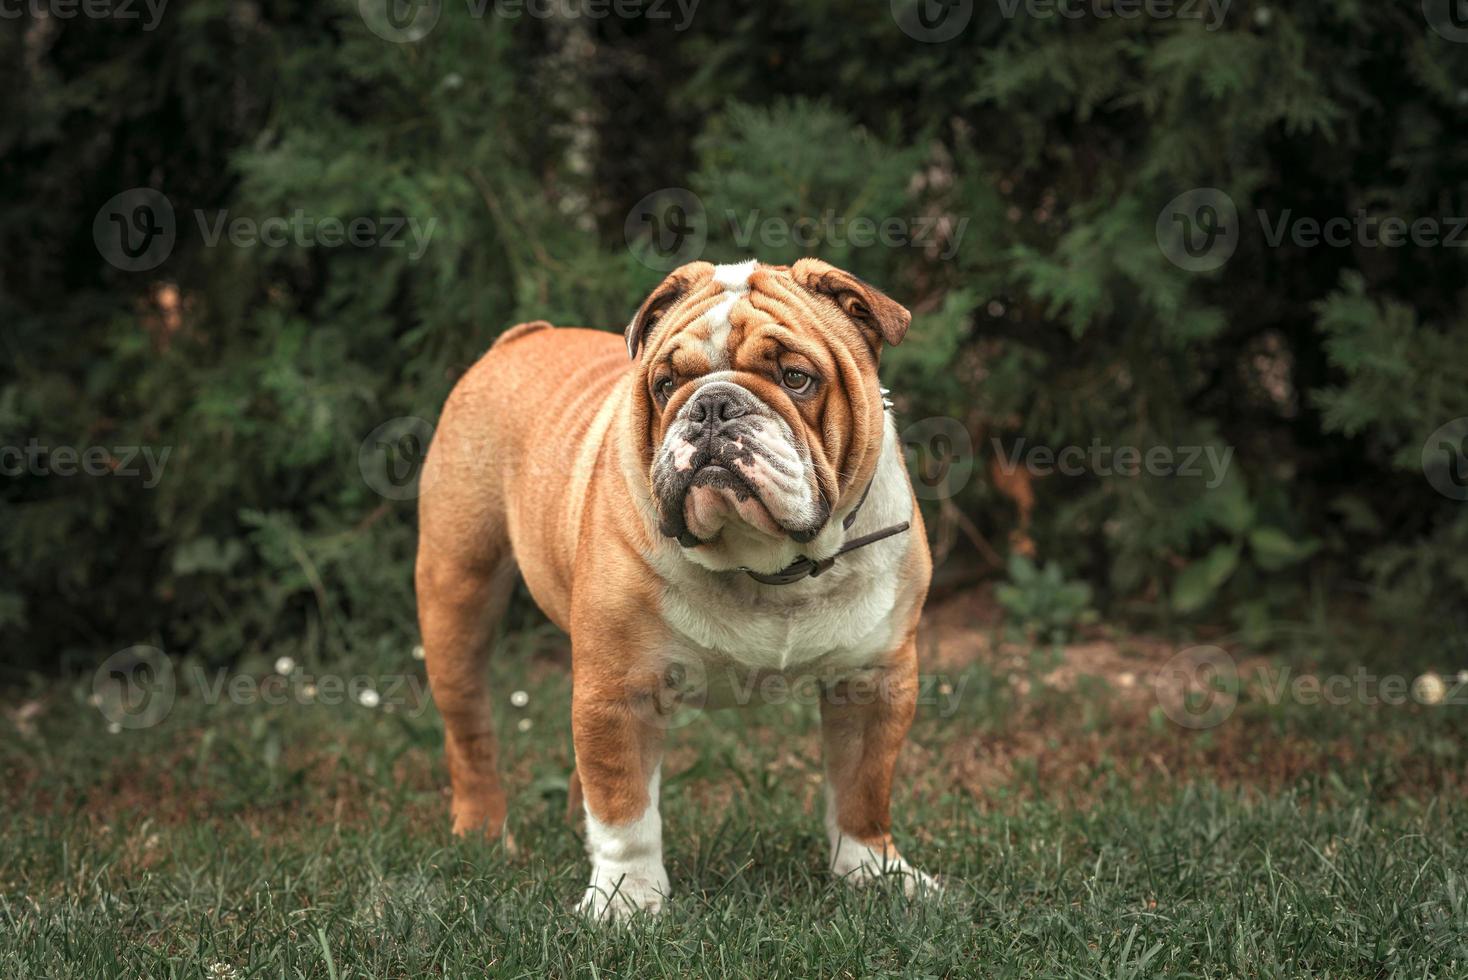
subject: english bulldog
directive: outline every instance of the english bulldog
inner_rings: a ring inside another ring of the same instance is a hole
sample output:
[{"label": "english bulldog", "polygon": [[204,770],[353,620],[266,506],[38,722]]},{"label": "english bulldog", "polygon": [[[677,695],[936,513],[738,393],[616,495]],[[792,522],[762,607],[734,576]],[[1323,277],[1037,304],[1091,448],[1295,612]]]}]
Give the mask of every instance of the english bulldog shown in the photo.
[{"label": "english bulldog", "polygon": [[672,272],[641,304],[623,334],[530,322],[508,329],[458,383],[447,400],[421,475],[416,589],[429,681],[444,724],[455,833],[501,835],[506,817],[486,669],[490,637],[519,575],[546,616],[570,635],[572,655],[573,806],[583,806],[591,874],[579,908],[593,918],[659,910],[670,893],[658,806],[661,760],[667,728],[689,708],[758,701],[770,678],[805,680],[820,702],[831,871],[851,883],[894,874],[910,894],[937,886],[902,858],[891,835],[890,797],[896,756],[914,715],[918,689],[916,632],[932,569],[925,534],[877,367],[883,346],[901,342],[911,319],[907,309],[865,282],[824,262],[805,258],[791,266],[691,263]]}]

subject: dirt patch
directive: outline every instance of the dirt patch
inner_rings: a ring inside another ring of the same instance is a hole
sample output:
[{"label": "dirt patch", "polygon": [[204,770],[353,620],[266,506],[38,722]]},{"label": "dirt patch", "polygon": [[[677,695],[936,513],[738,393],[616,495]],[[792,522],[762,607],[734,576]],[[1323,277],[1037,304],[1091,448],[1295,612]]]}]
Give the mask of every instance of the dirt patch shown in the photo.
[{"label": "dirt patch", "polygon": [[[1003,612],[983,585],[932,604],[925,616],[920,652],[923,673],[940,675],[982,669],[999,687],[987,693],[997,713],[987,718],[966,705],[960,723],[923,714],[898,763],[902,791],[936,800],[957,790],[984,808],[1006,808],[1034,798],[1082,807],[1121,787],[1132,793],[1167,793],[1184,783],[1202,781],[1274,791],[1369,770],[1373,792],[1385,798],[1464,790],[1468,777],[1446,756],[1425,753],[1416,728],[1364,715],[1359,725],[1320,725],[1296,712],[1288,725],[1268,711],[1238,711],[1216,724],[1189,726],[1169,714],[1210,675],[1177,661],[1178,647],[1156,637],[1117,635],[1102,625],[1060,648],[1046,649],[1005,634]],[[181,732],[173,751],[111,758],[96,775],[57,781],[20,755],[9,758],[2,774],[13,795],[39,814],[76,813],[96,834],[143,835],[127,845],[128,865],[145,869],[154,858],[142,828],[232,820],[263,838],[301,825],[348,825],[392,815],[419,833],[439,833],[447,827],[448,783],[438,746],[413,745],[392,758],[390,780],[346,763],[338,750],[307,743],[286,744],[276,765],[283,776],[256,793],[194,757],[203,731]],[[714,814],[735,802],[750,786],[773,785],[818,809],[822,783],[819,736],[751,718],[734,743],[716,747],[674,733],[664,770],[669,787]],[[514,752],[504,774],[508,791],[518,796],[537,791],[551,803],[529,800],[529,807],[560,819],[555,779],[569,775],[572,764],[563,732],[536,729],[532,751]],[[528,661],[531,687],[563,691],[568,659],[559,637],[546,637]],[[1241,677],[1266,659],[1234,656]],[[10,722],[33,728],[40,711],[32,710]]]}]

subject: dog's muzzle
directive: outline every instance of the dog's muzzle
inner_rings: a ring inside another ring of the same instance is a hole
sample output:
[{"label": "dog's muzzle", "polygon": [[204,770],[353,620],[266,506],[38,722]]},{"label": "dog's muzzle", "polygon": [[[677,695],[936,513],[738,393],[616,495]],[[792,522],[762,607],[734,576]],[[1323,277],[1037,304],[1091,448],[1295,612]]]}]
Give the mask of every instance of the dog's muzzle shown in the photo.
[{"label": "dog's muzzle", "polygon": [[704,542],[688,527],[686,504],[690,493],[697,488],[709,488],[727,502],[727,507],[748,523],[772,533],[785,533],[798,542],[810,541],[824,526],[830,510],[820,495],[812,492],[803,455],[795,445],[785,421],[747,389],[728,381],[705,382],[683,407],[665,438],[653,470],[653,491],[659,514],[660,531],[689,548]]}]

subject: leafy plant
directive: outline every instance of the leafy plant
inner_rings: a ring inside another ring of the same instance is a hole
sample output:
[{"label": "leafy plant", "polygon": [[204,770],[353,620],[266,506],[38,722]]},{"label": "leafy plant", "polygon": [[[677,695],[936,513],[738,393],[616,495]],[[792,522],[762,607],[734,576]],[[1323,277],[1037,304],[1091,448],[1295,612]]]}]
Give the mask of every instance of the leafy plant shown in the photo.
[{"label": "leafy plant", "polygon": [[1226,535],[1226,539],[1213,544],[1203,555],[1187,564],[1172,582],[1171,605],[1176,613],[1191,614],[1205,608],[1245,564],[1251,564],[1257,572],[1268,574],[1282,571],[1307,560],[1321,548],[1319,538],[1301,538],[1261,519],[1256,505],[1249,497],[1242,478],[1229,476],[1214,493],[1204,497],[1206,515],[1215,531]]},{"label": "leafy plant", "polygon": [[1011,555],[1008,564],[1009,582],[998,586],[995,594],[999,603],[1028,635],[1040,635],[1054,643],[1060,643],[1069,638],[1077,627],[1095,621],[1098,615],[1091,607],[1093,593],[1090,585],[1081,581],[1068,581],[1059,565],[1052,560],[1039,569],[1029,557],[1016,553]]}]

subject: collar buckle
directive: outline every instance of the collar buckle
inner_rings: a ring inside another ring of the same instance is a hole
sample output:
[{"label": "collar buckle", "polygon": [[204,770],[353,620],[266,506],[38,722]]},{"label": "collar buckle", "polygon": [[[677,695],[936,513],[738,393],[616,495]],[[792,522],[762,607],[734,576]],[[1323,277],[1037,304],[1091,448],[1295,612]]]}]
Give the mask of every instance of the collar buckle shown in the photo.
[{"label": "collar buckle", "polygon": [[808,577],[818,577],[834,565],[836,555],[817,561],[805,556],[800,556],[788,566],[775,573],[762,573],[747,569],[742,569],[751,577],[764,585],[782,585],[791,584]]}]

